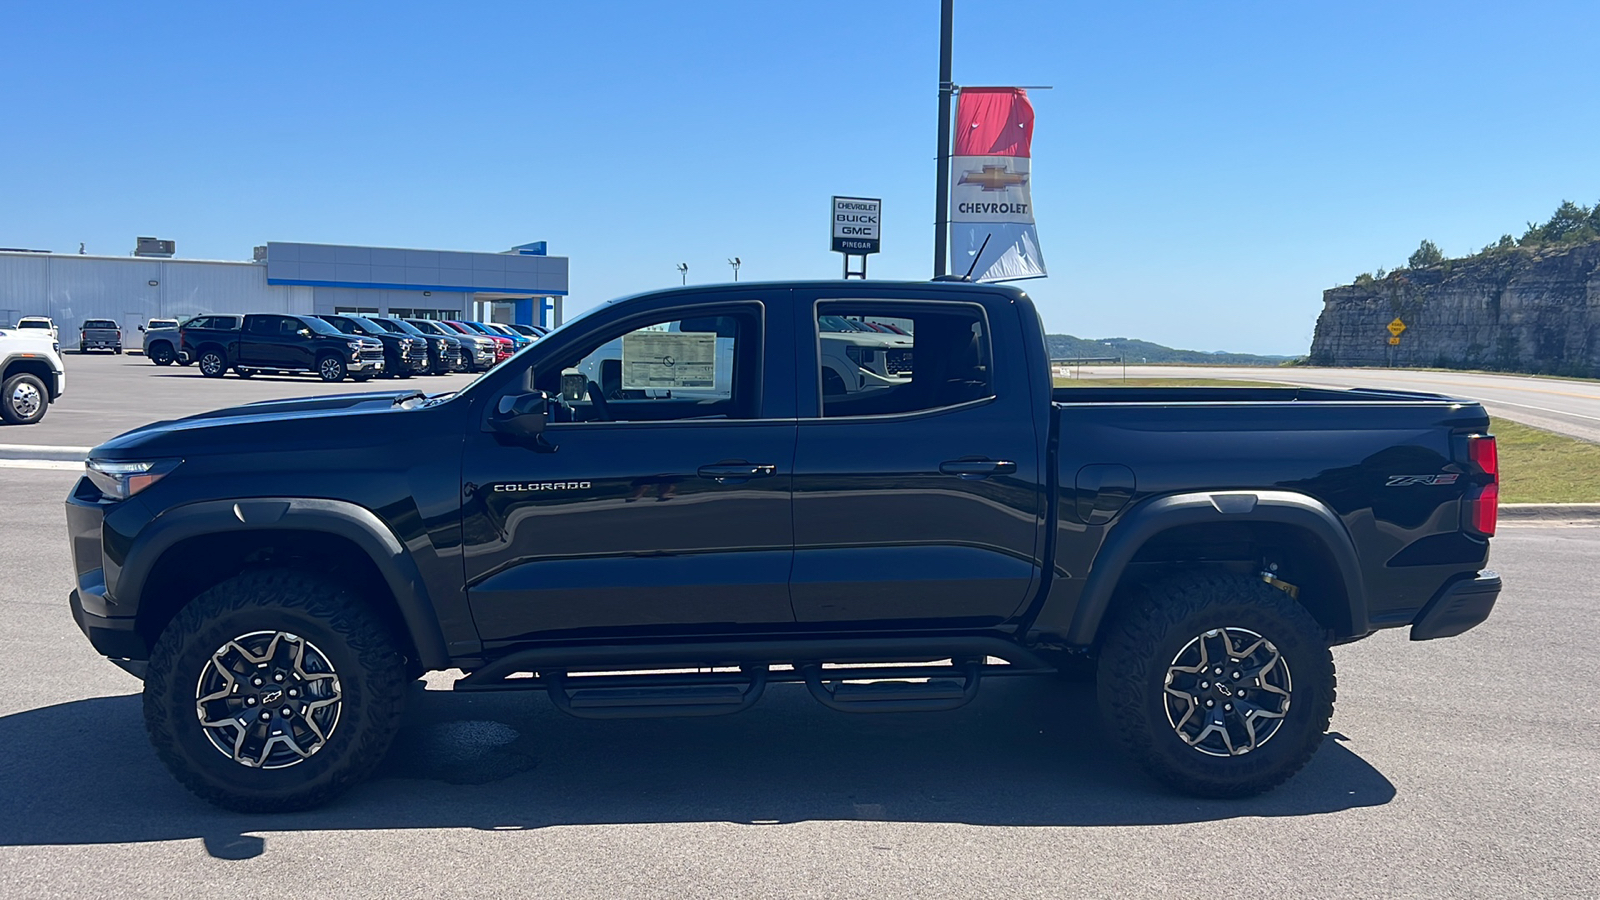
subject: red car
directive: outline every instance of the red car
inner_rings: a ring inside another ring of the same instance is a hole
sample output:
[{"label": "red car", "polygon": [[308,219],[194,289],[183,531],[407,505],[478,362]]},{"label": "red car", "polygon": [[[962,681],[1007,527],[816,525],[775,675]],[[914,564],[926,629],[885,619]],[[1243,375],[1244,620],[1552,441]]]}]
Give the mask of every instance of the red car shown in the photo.
[{"label": "red car", "polygon": [[508,337],[493,335],[487,335],[469,326],[463,322],[455,320],[444,320],[444,324],[462,333],[478,337],[490,337],[496,342],[496,364],[510,358],[514,351],[514,342]]}]

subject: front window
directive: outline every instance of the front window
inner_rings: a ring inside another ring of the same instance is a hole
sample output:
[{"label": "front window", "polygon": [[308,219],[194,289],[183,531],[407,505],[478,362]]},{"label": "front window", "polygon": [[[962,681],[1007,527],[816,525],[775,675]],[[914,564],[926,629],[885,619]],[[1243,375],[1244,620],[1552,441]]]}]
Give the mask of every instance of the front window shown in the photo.
[{"label": "front window", "polygon": [[667,319],[631,326],[561,360],[543,362],[536,376],[536,388],[561,397],[563,402],[554,420],[575,423],[623,421],[667,421],[697,419],[742,419],[758,417],[760,403],[759,312],[751,306],[714,315]]}]

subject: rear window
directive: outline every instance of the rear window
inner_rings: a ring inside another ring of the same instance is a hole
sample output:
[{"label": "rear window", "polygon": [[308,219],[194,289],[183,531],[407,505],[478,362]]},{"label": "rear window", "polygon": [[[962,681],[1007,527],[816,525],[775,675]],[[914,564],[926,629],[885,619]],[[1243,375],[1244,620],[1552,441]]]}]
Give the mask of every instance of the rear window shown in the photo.
[{"label": "rear window", "polygon": [[83,328],[88,329],[117,329],[118,327],[115,321],[103,319],[91,319],[84,322]]},{"label": "rear window", "polygon": [[28,328],[47,329],[50,327],[50,323],[44,321],[36,320],[26,321],[19,322],[19,328]]}]

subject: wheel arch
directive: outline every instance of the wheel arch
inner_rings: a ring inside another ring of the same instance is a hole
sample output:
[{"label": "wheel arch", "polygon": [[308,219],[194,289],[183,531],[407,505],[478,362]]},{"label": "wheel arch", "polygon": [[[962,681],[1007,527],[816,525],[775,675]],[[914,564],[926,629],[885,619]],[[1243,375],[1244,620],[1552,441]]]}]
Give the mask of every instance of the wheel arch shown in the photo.
[{"label": "wheel arch", "polygon": [[30,374],[38,377],[50,392],[54,392],[54,372],[48,360],[41,357],[30,357],[22,356],[7,360],[0,368],[0,382],[19,374]]},{"label": "wheel arch", "polygon": [[359,505],[339,500],[281,497],[198,502],[165,511],[135,539],[125,557],[130,562],[116,575],[117,594],[126,599],[137,598],[136,629],[150,646],[178,610],[202,591],[252,565],[276,562],[309,566],[336,576],[361,594],[396,631],[397,637],[423,669],[446,668],[450,661],[427,586],[408,550],[375,514]]},{"label": "wheel arch", "polygon": [[[1327,506],[1309,495],[1285,491],[1187,493],[1151,499],[1125,514],[1113,528],[1094,559],[1065,637],[1068,644],[1087,646],[1094,643],[1118,592],[1137,580],[1131,577],[1139,565],[1180,562],[1165,550],[1183,546],[1186,539],[1201,536],[1212,542],[1243,534],[1259,544],[1303,553],[1296,557],[1296,577],[1313,579],[1314,585],[1302,585],[1301,602],[1336,638],[1364,635],[1369,629],[1364,584],[1354,545],[1341,520]],[[1295,581],[1284,572],[1284,581]]]}]

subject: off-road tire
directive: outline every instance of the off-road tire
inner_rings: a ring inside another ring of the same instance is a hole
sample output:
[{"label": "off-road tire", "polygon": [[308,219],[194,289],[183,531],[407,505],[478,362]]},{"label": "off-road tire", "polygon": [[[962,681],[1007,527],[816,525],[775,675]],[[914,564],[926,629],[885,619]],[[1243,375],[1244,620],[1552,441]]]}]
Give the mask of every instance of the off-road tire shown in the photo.
[{"label": "off-road tire", "polygon": [[19,373],[5,380],[0,386],[0,417],[6,424],[33,424],[43,419],[50,402],[50,396],[45,384],[38,376],[28,373]]},{"label": "off-road tire", "polygon": [[[383,758],[400,724],[407,681],[405,663],[389,633],[348,589],[317,576],[283,569],[267,569],[244,573],[211,588],[186,605],[165,629],[154,647],[144,683],[143,706],[147,731],[160,758],[179,782],[198,796],[218,806],[244,812],[285,812],[312,808],[328,802],[365,778]],[[217,650],[239,636],[266,631],[285,632],[316,645],[337,674],[342,704],[337,725],[327,734],[326,742],[308,757],[284,768],[251,768],[222,753],[208,738],[196,715],[196,686]]]},{"label": "off-road tire", "polygon": [[[1124,606],[1107,624],[1096,677],[1100,712],[1117,743],[1157,779],[1182,792],[1203,797],[1243,797],[1266,791],[1288,779],[1306,764],[1323,740],[1334,707],[1336,679],[1332,656],[1320,625],[1305,608],[1283,591],[1252,577],[1217,573],[1187,576],[1155,585]],[[1248,629],[1275,644],[1292,677],[1291,699],[1277,731],[1250,753],[1233,756],[1208,756],[1182,739],[1167,713],[1165,683],[1176,656],[1195,638],[1212,629]]]}]

